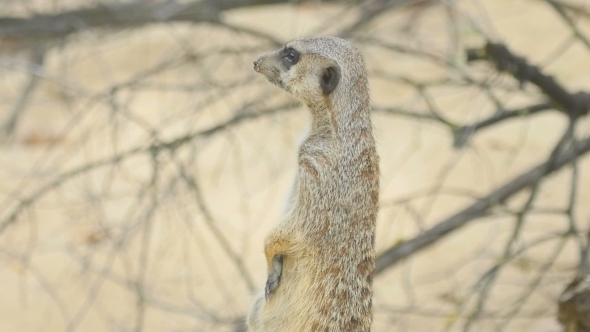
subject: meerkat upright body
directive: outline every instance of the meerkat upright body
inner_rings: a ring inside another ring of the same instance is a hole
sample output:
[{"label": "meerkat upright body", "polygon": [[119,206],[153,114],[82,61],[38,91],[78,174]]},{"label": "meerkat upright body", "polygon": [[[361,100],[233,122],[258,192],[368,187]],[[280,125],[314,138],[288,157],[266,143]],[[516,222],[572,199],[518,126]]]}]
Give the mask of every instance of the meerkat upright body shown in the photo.
[{"label": "meerkat upright body", "polygon": [[372,281],[375,261],[374,242],[375,226],[378,204],[379,171],[370,115],[368,82],[364,60],[360,52],[347,41],[334,37],[317,37],[292,41],[282,49],[259,58],[254,64],[254,69],[265,76],[269,81],[300,99],[311,111],[312,124],[309,135],[299,148],[298,171],[290,207],[284,218],[268,236],[264,246],[269,271],[265,292],[256,299],[248,319],[249,332],[369,332],[372,321]]}]

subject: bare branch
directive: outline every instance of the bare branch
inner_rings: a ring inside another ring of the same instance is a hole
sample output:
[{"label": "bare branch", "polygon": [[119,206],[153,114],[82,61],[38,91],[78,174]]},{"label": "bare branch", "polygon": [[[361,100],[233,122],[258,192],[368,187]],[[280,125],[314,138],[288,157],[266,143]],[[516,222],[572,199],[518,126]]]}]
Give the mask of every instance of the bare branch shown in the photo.
[{"label": "bare branch", "polygon": [[453,131],[453,137],[454,135],[453,147],[457,148],[461,148],[468,142],[469,138],[475,134],[478,131],[485,128],[516,117],[525,117],[553,109],[553,106],[549,103],[541,103],[513,110],[505,110],[497,112],[492,116],[479,122],[469,125],[460,127]]},{"label": "bare branch", "polygon": [[522,84],[529,82],[539,87],[543,93],[552,99],[560,109],[571,117],[576,118],[587,114],[590,110],[590,93],[584,92],[579,92],[574,94],[570,93],[563,87],[552,77],[545,74],[536,66],[529,65],[525,58],[512,54],[505,45],[491,43],[487,43],[485,47],[481,49],[471,49],[467,51],[468,61],[485,60],[492,62],[500,72],[506,71],[516,78]]},{"label": "bare branch", "polygon": [[124,159],[151,151],[168,150],[175,150],[199,137],[208,137],[227,128],[240,123],[248,119],[254,119],[284,111],[289,109],[289,104],[258,112],[249,112],[246,108],[227,121],[205,130],[191,133],[182,137],[161,143],[154,143],[146,147],[137,147],[99,161],[88,163],[82,166],[63,173],[54,180],[42,186],[27,197],[21,200],[15,209],[6,214],[6,218],[0,220],[0,234],[16,221],[20,213],[51,190],[72,178],[99,168],[118,163]]},{"label": "bare branch", "polygon": [[552,0],[546,0],[550,5],[562,18],[574,33],[577,39],[579,39],[590,51],[590,39],[584,35],[569,16],[562,6],[562,3]]},{"label": "bare branch", "polygon": [[[14,134],[19,120],[22,116],[28,104],[37,85],[39,77],[38,75],[31,74],[28,81],[26,83],[23,88],[20,96],[11,110],[3,127],[5,128],[0,128],[0,138],[3,136],[7,138]],[[44,44],[40,43],[30,52],[32,53],[31,60],[31,64],[37,66],[42,67],[45,60],[46,48]]]},{"label": "bare branch", "polygon": [[503,185],[483,198],[463,209],[457,213],[438,223],[433,227],[412,239],[388,249],[379,255],[376,265],[376,273],[380,273],[396,264],[402,260],[431,245],[442,239],[450,233],[457,230],[471,221],[484,216],[488,214],[491,207],[503,202],[522,190],[536,183],[542,178],[558,170],[564,166],[568,165],[576,158],[590,151],[590,138],[576,142],[576,151],[568,150],[557,155],[554,162],[545,162],[529,170],[507,182]]},{"label": "bare branch", "polygon": [[[163,1],[155,3],[140,1],[120,4],[116,3],[100,4],[94,7],[66,11],[56,14],[44,14],[36,15],[26,18],[0,17],[0,41],[3,40],[18,44],[23,42],[23,39],[32,40],[42,40],[63,38],[75,32],[96,28],[130,28],[139,27],[150,23],[169,22],[217,23],[221,21],[221,11],[261,4],[256,1],[250,0],[226,0],[222,1],[208,0],[182,3],[174,1]],[[286,0],[266,0],[264,4],[290,3]]]}]

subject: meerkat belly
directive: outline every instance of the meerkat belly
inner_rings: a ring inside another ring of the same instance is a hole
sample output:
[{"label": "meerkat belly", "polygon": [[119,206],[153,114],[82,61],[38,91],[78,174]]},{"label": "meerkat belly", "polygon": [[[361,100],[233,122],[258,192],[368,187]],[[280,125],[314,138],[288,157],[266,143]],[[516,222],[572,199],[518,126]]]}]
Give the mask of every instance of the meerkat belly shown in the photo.
[{"label": "meerkat belly", "polygon": [[[370,305],[370,286],[354,271],[358,266],[357,262],[335,262],[333,257],[320,257],[308,255],[295,255],[285,258],[284,263],[283,278],[275,296],[268,302],[265,331],[298,332],[312,332],[335,331],[368,332],[371,320]],[[331,260],[337,264],[323,265],[317,263]]]},{"label": "meerkat belly", "polygon": [[310,255],[302,253],[295,253],[284,258],[283,265],[283,269],[280,286],[269,300],[266,306],[263,331],[300,332],[309,332],[313,331],[309,313],[310,306],[314,301],[315,296],[311,292],[314,281],[311,277],[317,268],[314,263],[313,259]]}]

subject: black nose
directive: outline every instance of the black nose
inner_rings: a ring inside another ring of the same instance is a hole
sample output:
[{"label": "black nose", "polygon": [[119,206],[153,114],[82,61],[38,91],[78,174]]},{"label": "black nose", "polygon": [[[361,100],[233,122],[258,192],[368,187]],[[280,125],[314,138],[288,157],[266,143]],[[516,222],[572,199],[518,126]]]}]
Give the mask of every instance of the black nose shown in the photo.
[{"label": "black nose", "polygon": [[259,66],[262,61],[262,58],[259,58],[255,60],[253,64],[254,64],[254,70],[258,72],[259,70]]}]

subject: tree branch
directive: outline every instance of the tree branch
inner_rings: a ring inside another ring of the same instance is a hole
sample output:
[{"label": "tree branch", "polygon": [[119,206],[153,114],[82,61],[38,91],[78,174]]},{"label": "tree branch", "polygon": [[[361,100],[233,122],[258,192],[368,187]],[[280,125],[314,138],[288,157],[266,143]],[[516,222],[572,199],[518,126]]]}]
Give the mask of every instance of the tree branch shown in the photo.
[{"label": "tree branch", "polygon": [[73,33],[91,28],[112,27],[138,27],[146,24],[160,22],[192,22],[217,23],[221,21],[221,12],[232,9],[254,5],[285,3],[290,3],[286,0],[212,0],[194,1],[186,3],[181,3],[174,1],[162,1],[155,4],[140,0],[125,4],[100,4],[94,7],[72,10],[54,14],[46,14],[36,15],[26,18],[0,17],[0,41],[19,42],[23,39],[30,39],[35,40],[63,38]]},{"label": "tree branch", "polygon": [[537,182],[542,178],[552,173],[569,164],[577,158],[590,151],[590,138],[577,142],[575,151],[570,148],[566,151],[558,155],[553,162],[547,161],[527,171],[511,180],[485,197],[467,207],[455,214],[440,222],[430,229],[410,240],[392,247],[384,251],[377,259],[375,273],[377,274],[394,265],[402,260],[435,243],[450,233],[460,228],[473,220],[486,215],[492,207],[499,203],[503,202],[522,190],[532,185]]},{"label": "tree branch", "polygon": [[523,117],[553,109],[553,105],[550,103],[541,103],[522,108],[513,110],[507,110],[499,112],[488,118],[479,122],[457,128],[453,133],[454,138],[453,147],[455,148],[459,148],[463,147],[470,137],[477,131],[515,117]]},{"label": "tree branch", "polygon": [[574,33],[577,39],[579,39],[590,51],[590,41],[580,30],[576,25],[574,21],[569,17],[564,8],[562,8],[562,4],[556,1],[550,0],[546,0],[549,4],[562,18]]},{"label": "tree branch", "polygon": [[511,53],[505,45],[488,42],[484,48],[467,50],[467,61],[485,60],[493,63],[498,71],[505,71],[509,73],[522,84],[529,82],[540,88],[542,92],[548,96],[560,109],[572,118],[576,118],[590,113],[590,93],[584,92],[579,92],[574,94],[569,92],[557,82],[554,78],[543,73],[538,67],[530,65],[523,57],[517,56]]},{"label": "tree branch", "polygon": [[[31,74],[28,80],[23,87],[21,94],[10,111],[5,122],[0,130],[0,139],[10,137],[15,133],[19,120],[26,109],[37,86],[39,76],[37,75]],[[31,64],[42,67],[45,61],[46,50],[44,44],[40,43],[32,50],[31,60]]]}]

